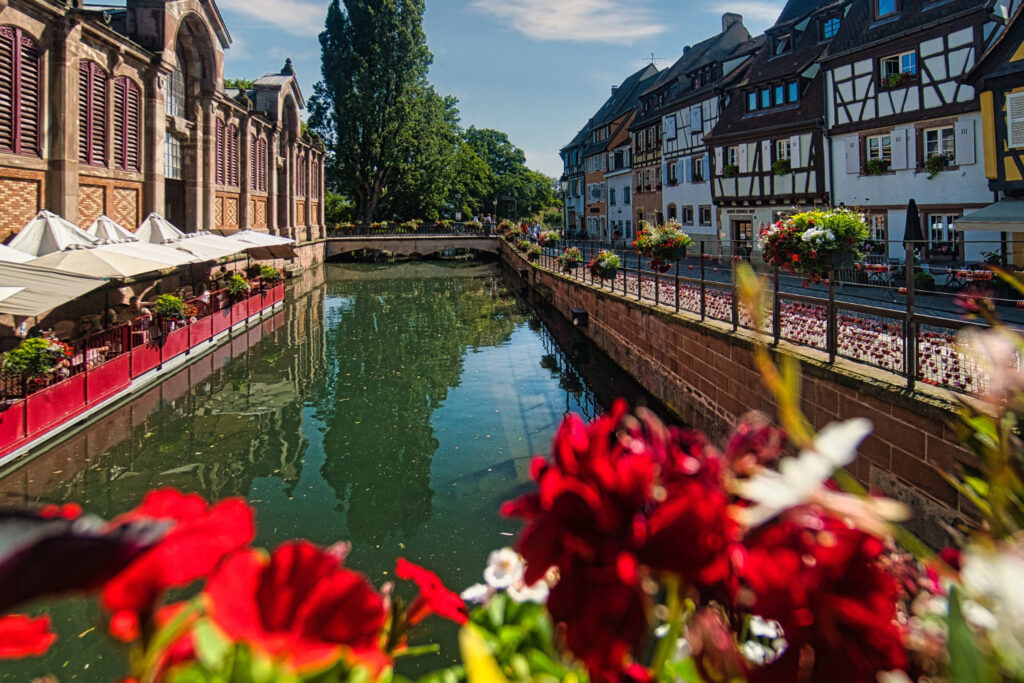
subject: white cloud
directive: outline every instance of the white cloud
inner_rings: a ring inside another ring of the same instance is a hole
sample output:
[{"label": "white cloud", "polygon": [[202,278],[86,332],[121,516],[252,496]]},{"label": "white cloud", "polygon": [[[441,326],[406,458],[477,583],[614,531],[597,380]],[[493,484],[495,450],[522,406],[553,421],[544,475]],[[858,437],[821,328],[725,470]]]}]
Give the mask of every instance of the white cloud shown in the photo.
[{"label": "white cloud", "polygon": [[258,20],[262,23],[278,27],[286,32],[305,37],[316,36],[324,27],[326,12],[326,3],[312,2],[301,0],[219,0],[219,6]]},{"label": "white cloud", "polygon": [[767,27],[773,25],[781,13],[784,3],[764,0],[738,0],[712,3],[705,8],[706,12],[716,14],[730,12],[741,14],[748,29]]},{"label": "white cloud", "polygon": [[470,7],[504,21],[529,38],[540,41],[553,41],[611,43],[628,45],[664,32],[668,28],[653,19],[650,10],[634,0],[522,0],[472,0]]}]

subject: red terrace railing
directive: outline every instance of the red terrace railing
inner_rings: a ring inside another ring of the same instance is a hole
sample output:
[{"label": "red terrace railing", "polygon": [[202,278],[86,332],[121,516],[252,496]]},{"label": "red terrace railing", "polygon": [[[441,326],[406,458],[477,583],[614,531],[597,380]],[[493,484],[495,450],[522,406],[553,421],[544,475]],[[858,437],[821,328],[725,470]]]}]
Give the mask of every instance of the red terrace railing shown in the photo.
[{"label": "red terrace railing", "polygon": [[0,456],[8,453],[129,387],[133,379],[160,367],[166,362],[189,351],[231,327],[271,307],[284,299],[284,285],[280,283],[254,289],[246,299],[232,302],[224,289],[187,301],[197,309],[195,319],[183,324],[159,323],[148,315],[71,342],[72,355],[50,376],[36,380],[0,378]]}]

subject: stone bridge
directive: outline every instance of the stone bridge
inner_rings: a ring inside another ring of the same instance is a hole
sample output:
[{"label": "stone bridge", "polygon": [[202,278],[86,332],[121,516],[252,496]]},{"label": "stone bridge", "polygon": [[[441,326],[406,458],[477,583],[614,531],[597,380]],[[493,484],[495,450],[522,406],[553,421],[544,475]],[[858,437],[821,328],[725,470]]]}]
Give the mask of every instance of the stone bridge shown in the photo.
[{"label": "stone bridge", "polygon": [[326,242],[325,258],[329,259],[347,253],[366,249],[385,251],[408,256],[426,256],[450,249],[469,249],[498,254],[500,238],[493,236],[464,235],[422,236],[373,236],[329,237]]}]

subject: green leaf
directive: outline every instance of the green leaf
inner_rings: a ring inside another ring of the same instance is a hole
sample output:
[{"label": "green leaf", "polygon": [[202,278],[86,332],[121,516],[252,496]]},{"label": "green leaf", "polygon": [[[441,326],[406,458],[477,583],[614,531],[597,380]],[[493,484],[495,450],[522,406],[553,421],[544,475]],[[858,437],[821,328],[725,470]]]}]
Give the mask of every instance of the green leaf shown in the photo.
[{"label": "green leaf", "polygon": [[489,621],[488,626],[495,631],[505,623],[505,616],[508,599],[505,594],[499,592],[493,596],[486,606]]},{"label": "green leaf", "polygon": [[703,680],[696,666],[695,661],[691,658],[677,661],[670,661],[665,664],[660,672],[656,672],[659,681],[682,681],[686,683],[703,683]]},{"label": "green leaf", "polygon": [[949,639],[948,644],[950,659],[950,680],[954,683],[981,683],[985,680],[982,676],[983,664],[981,655],[974,641],[973,635],[964,618],[962,611],[960,591],[955,585],[950,592],[949,601]]},{"label": "green leaf", "polygon": [[231,648],[231,643],[210,620],[205,618],[198,621],[193,628],[193,636],[196,652],[199,660],[206,668],[216,671],[221,670],[224,661]]}]

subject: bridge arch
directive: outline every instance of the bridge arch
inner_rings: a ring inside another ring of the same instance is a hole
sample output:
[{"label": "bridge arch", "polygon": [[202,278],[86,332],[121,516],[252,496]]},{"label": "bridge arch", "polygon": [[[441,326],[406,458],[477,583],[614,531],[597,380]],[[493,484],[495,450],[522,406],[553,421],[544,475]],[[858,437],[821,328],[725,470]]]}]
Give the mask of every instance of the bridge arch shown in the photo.
[{"label": "bridge arch", "polygon": [[466,249],[498,255],[500,239],[496,237],[468,236],[420,237],[392,237],[383,236],[379,237],[350,237],[328,238],[324,255],[328,259],[356,251],[367,250],[385,251],[406,256],[419,256],[423,257],[437,254],[449,249]]}]

